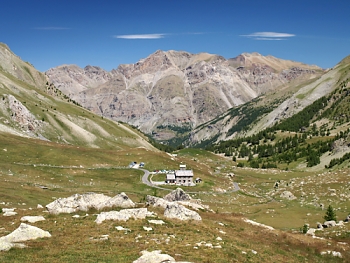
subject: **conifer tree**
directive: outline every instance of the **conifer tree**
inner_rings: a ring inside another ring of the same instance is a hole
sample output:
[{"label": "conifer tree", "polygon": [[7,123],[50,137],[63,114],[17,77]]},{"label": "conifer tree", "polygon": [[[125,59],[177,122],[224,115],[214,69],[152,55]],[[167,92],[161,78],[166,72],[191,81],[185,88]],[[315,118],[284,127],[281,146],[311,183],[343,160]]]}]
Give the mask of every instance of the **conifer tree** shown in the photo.
[{"label": "conifer tree", "polygon": [[335,211],[331,205],[328,206],[325,216],[324,215],[324,219],[327,221],[331,221],[333,220],[335,221],[337,220]]}]

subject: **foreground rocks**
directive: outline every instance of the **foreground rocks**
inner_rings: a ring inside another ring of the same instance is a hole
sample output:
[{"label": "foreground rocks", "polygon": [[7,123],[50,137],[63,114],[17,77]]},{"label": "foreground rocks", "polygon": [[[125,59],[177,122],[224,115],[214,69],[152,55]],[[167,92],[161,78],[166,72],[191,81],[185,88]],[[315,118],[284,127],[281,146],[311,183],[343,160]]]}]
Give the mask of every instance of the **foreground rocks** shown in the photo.
[{"label": "foreground rocks", "polygon": [[68,213],[72,213],[80,211],[87,211],[92,208],[99,210],[106,208],[118,207],[125,208],[130,208],[135,207],[135,203],[124,193],[119,194],[112,198],[107,196],[103,194],[91,193],[81,194],[76,194],[67,198],[60,198],[47,205],[46,206],[47,210],[52,214]]},{"label": "foreground rocks", "polygon": [[47,231],[45,231],[37,227],[32,226],[24,223],[21,223],[19,227],[11,233],[6,236],[0,237],[0,251],[7,251],[13,247],[24,247],[24,245],[22,244],[18,244],[15,242],[22,242],[30,240],[32,240],[40,238],[51,237],[51,234]]}]

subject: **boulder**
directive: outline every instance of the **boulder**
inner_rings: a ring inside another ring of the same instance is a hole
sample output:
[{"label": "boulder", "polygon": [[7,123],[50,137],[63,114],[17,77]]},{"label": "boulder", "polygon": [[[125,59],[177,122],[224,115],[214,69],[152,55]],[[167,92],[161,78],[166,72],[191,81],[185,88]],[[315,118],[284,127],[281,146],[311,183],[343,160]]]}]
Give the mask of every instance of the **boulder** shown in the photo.
[{"label": "boulder", "polygon": [[25,222],[26,221],[30,223],[34,223],[39,221],[43,221],[46,219],[42,216],[25,216],[21,218],[21,221]]},{"label": "boulder", "polygon": [[21,242],[25,241],[32,240],[39,238],[51,237],[51,234],[47,231],[45,231],[37,227],[32,226],[24,223],[21,223],[19,227],[11,233],[6,236],[0,237],[0,243],[6,243],[6,242],[10,243],[17,242]]},{"label": "boulder", "polygon": [[189,263],[191,262],[186,262],[180,261],[182,262],[177,261],[172,257],[166,254],[161,254],[161,250],[157,250],[150,252],[146,251],[142,251],[142,256],[133,262],[134,263],[177,263]]},{"label": "boulder", "polygon": [[134,263],[153,263],[172,262],[176,262],[174,258],[166,254],[161,254],[161,250],[158,250],[150,252],[146,251],[142,251],[142,256],[133,262]]},{"label": "boulder", "polygon": [[345,218],[344,222],[349,222],[350,220],[350,215],[349,215]]},{"label": "boulder", "polygon": [[289,191],[285,191],[279,196],[282,198],[290,200],[294,200],[297,198]]},{"label": "boulder", "polygon": [[318,222],[317,225],[317,229],[323,229],[323,225],[322,224]]},{"label": "boulder", "polygon": [[164,215],[165,217],[174,219],[185,220],[202,220],[199,214],[196,212],[186,208],[183,206],[176,203],[171,203],[169,204],[168,204],[165,210]]},{"label": "boulder", "polygon": [[329,221],[325,221],[323,224],[323,227],[326,228],[328,228],[336,226],[336,222],[333,220]]},{"label": "boulder", "polygon": [[99,224],[106,220],[111,220],[126,221],[130,219],[130,218],[137,219],[144,219],[148,217],[156,215],[152,212],[148,212],[147,208],[139,208],[137,209],[125,209],[118,211],[103,212],[98,215],[95,221],[98,225]]},{"label": "boulder", "polygon": [[108,207],[108,208],[115,207],[130,208],[135,206],[134,202],[130,199],[129,199],[125,193],[122,193],[112,198],[102,194],[92,193],[86,193],[81,195],[77,194],[71,196],[67,198],[60,198],[52,202],[46,206],[47,210],[52,214],[69,213],[73,213],[79,211],[87,211],[92,208],[99,210]]},{"label": "boulder", "polygon": [[307,235],[311,235],[314,236],[315,234],[316,229],[314,228],[309,228],[306,233]]},{"label": "boulder", "polygon": [[[190,207],[191,209],[198,210],[210,210],[209,206],[201,204],[199,200],[191,199],[187,201],[169,201],[162,198],[157,197],[153,196],[147,195],[146,199],[146,203],[147,205],[151,205],[154,207],[160,207],[165,209],[166,208],[168,204],[175,203],[173,202],[178,203],[184,206]],[[179,188],[178,188],[178,189],[182,190]]]},{"label": "boulder", "polygon": [[187,201],[191,200],[191,197],[187,194],[180,188],[177,188],[177,189],[173,191],[165,196],[164,195],[164,200],[172,202],[177,201]]},{"label": "boulder", "polygon": [[151,205],[155,207],[160,207],[165,209],[170,202],[162,198],[157,197],[148,195],[146,197],[146,203],[147,205]]}]

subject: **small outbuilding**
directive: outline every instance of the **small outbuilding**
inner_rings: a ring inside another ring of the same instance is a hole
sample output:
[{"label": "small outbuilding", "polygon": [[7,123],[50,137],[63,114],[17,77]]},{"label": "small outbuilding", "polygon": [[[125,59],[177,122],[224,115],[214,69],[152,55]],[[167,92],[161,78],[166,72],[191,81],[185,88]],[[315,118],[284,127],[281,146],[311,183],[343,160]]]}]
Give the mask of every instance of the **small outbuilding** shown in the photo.
[{"label": "small outbuilding", "polygon": [[166,183],[170,184],[174,184],[176,183],[175,174],[176,173],[168,173],[166,177]]}]

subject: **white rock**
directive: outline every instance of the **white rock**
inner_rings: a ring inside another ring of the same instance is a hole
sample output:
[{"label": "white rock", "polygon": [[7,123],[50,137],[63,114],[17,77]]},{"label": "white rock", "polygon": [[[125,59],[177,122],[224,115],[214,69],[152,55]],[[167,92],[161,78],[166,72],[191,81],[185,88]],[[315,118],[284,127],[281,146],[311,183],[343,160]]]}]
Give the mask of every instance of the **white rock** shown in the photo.
[{"label": "white rock", "polygon": [[142,256],[133,262],[134,263],[154,263],[171,262],[175,262],[175,259],[172,257],[166,254],[161,254],[161,250],[157,250],[155,251],[150,252],[146,251],[142,251]]},{"label": "white rock", "polygon": [[104,208],[118,207],[127,208],[136,207],[133,201],[127,197],[126,193],[122,193],[112,198],[102,194],[92,193],[87,193],[82,195],[78,194],[73,195],[67,198],[61,198],[57,199],[46,206],[47,210],[52,214],[67,213],[73,213],[79,211],[87,211],[92,208],[100,210]]},{"label": "white rock", "polygon": [[40,204],[38,204],[37,207],[37,209],[43,209],[44,207]]},{"label": "white rock", "polygon": [[0,237],[0,251],[7,251],[11,249],[14,245],[13,243],[12,245],[12,243],[5,240],[2,240]]},{"label": "white rock", "polygon": [[165,224],[166,223],[162,220],[148,220],[148,222],[152,224],[161,225]]},{"label": "white rock", "polygon": [[143,226],[143,229],[146,231],[152,231],[153,230],[152,227],[149,227]]},{"label": "white rock", "polygon": [[285,191],[279,196],[282,198],[290,200],[294,200],[297,198],[289,191]]},{"label": "white rock", "polygon": [[45,231],[37,227],[32,226],[24,223],[21,223],[19,227],[11,233],[6,236],[1,237],[0,240],[3,241],[12,243],[13,242],[21,242],[36,239],[38,238],[51,237],[51,234],[47,231]]},{"label": "white rock", "polygon": [[13,216],[17,215],[17,212],[6,212],[2,215],[5,216]]},{"label": "white rock", "polygon": [[17,208],[2,208],[3,213],[10,212],[15,212],[13,211]]},{"label": "white rock", "polygon": [[222,241],[222,238],[221,237],[217,237],[216,240],[218,241]]},{"label": "white rock", "polygon": [[106,220],[113,220],[126,221],[130,219],[130,218],[137,219],[144,219],[149,216],[154,216],[154,213],[147,210],[147,208],[139,208],[137,209],[125,209],[118,211],[103,212],[98,215],[96,220],[94,221],[98,224],[99,224]]},{"label": "white rock", "polygon": [[46,219],[42,216],[25,216],[21,218],[22,223],[23,222],[27,222],[25,221],[32,223],[34,223],[39,221],[43,221]]},{"label": "white rock", "polygon": [[269,226],[256,222],[255,221],[244,218],[243,220],[248,223],[254,225],[259,226],[265,228],[269,230],[274,230],[274,228],[270,226]]},{"label": "white rock", "polygon": [[191,200],[191,197],[187,194],[181,188],[177,188],[177,189],[173,191],[165,196],[164,195],[164,200],[172,202],[177,201],[187,201]]},{"label": "white rock", "polygon": [[181,205],[175,203],[173,204],[168,204],[165,210],[164,215],[165,217],[170,218],[182,220],[202,220],[200,216],[197,212],[190,210]]},{"label": "white rock", "polygon": [[328,255],[326,254],[330,255],[330,254],[336,257],[338,257],[342,258],[342,254],[340,252],[334,251],[323,251],[322,250],[321,255]]},{"label": "white rock", "polygon": [[123,226],[116,226],[118,227],[114,227],[119,231],[130,231],[130,229],[122,227]]}]

